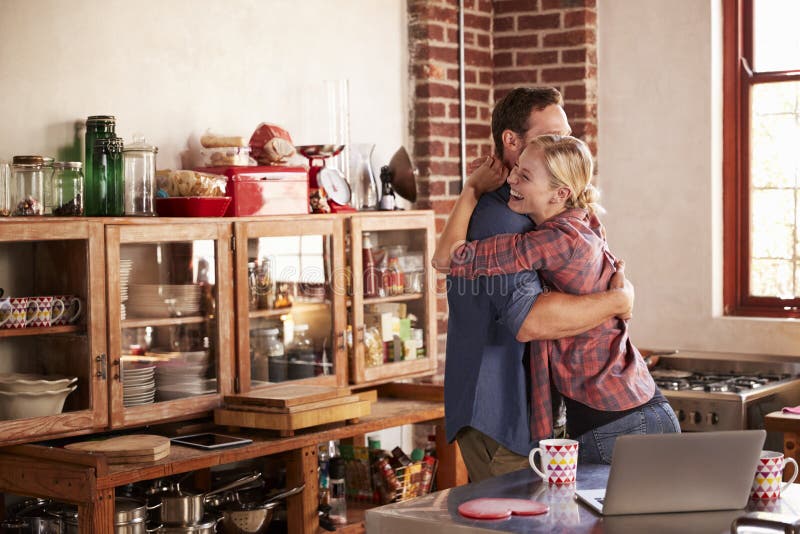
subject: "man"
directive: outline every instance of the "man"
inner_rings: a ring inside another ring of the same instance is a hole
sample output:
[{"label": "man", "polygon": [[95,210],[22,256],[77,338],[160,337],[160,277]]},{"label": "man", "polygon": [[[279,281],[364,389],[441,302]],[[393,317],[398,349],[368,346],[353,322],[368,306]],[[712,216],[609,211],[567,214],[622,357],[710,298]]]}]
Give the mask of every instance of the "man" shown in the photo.
[{"label": "man", "polygon": [[[527,453],[537,445],[530,440],[529,365],[526,345],[517,340],[554,339],[585,332],[613,316],[629,314],[633,300],[632,287],[591,295],[577,296],[551,292],[544,294],[535,271],[504,276],[483,277],[473,280],[447,277],[449,310],[445,379],[446,428],[448,441],[457,440],[471,479],[475,482],[528,466]],[[560,92],[551,88],[519,88],[512,91],[498,103],[493,112],[492,131],[497,155],[509,169],[515,165],[522,151],[531,139],[542,134],[570,134],[570,128],[564,112]],[[470,220],[468,239],[473,240],[504,233],[524,233],[534,228],[531,220],[508,209],[509,188],[507,184],[494,192],[482,196]]]}]

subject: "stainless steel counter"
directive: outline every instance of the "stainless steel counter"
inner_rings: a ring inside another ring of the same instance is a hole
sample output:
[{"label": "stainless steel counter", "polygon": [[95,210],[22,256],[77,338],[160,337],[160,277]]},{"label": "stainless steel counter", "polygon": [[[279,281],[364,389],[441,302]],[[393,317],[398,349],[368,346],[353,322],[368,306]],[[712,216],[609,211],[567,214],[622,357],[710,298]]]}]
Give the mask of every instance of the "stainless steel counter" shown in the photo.
[{"label": "stainless steel counter", "polygon": [[[468,484],[401,503],[392,504],[366,511],[367,534],[437,534],[499,531],[530,534],[539,533],[664,533],[729,533],[732,520],[744,514],[744,510],[690,513],[656,514],[601,517],[574,498],[574,488],[548,487],[530,470],[522,470],[475,484]],[[502,520],[472,520],[460,516],[457,509],[461,503],[480,497],[498,497],[532,499],[549,504],[550,512],[539,516],[515,516]],[[751,503],[747,511],[758,510],[800,516],[800,485],[794,483],[777,502]],[[606,484],[609,467],[601,465],[581,465],[578,470],[577,488],[586,489],[604,488]]]}]

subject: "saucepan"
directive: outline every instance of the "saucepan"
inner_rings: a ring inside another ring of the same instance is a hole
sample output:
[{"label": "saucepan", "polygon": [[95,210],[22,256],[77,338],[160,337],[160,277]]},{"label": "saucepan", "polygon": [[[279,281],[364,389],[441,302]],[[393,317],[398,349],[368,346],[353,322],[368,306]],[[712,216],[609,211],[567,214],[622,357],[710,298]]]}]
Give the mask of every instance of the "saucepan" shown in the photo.
[{"label": "saucepan", "polygon": [[301,485],[281,492],[262,500],[251,500],[238,491],[217,509],[221,514],[221,523],[224,534],[260,534],[266,532],[273,515],[275,508],[279,505],[279,501],[302,492],[306,484]]},{"label": "saucepan", "polygon": [[204,504],[209,497],[244,485],[260,479],[261,473],[254,472],[231,483],[206,493],[196,494],[187,493],[180,489],[180,480],[167,488],[153,488],[149,493],[161,498],[160,523],[172,525],[190,525],[199,526],[203,521],[205,511]]}]

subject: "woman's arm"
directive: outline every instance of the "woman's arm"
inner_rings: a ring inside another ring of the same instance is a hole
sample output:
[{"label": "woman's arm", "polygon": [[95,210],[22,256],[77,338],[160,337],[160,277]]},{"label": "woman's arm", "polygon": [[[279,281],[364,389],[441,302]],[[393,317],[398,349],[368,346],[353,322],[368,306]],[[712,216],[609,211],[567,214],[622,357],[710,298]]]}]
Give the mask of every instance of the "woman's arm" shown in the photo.
[{"label": "woman's arm", "polygon": [[437,271],[448,273],[450,267],[452,251],[465,241],[471,217],[480,197],[484,193],[498,188],[504,183],[507,173],[500,159],[489,157],[470,176],[457,200],[453,210],[448,217],[445,227],[440,237],[431,264]]}]

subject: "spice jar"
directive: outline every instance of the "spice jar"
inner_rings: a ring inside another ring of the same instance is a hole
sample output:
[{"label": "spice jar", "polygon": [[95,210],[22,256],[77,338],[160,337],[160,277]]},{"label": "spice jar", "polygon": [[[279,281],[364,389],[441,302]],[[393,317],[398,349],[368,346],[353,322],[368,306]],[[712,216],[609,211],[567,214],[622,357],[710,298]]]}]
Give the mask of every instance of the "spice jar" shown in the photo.
[{"label": "spice jar", "polygon": [[83,179],[82,166],[81,162],[57,162],[53,165],[55,170],[52,182],[52,214],[56,216],[83,216]]},{"label": "spice jar", "polygon": [[13,216],[37,216],[43,214],[44,187],[44,179],[43,160],[41,156],[29,155],[27,156],[14,156],[12,162],[11,190],[12,194],[11,200]]},{"label": "spice jar", "polygon": [[136,216],[155,216],[155,180],[157,147],[147,144],[144,137],[134,135],[132,144],[125,147],[123,151],[124,181],[124,214]]}]

